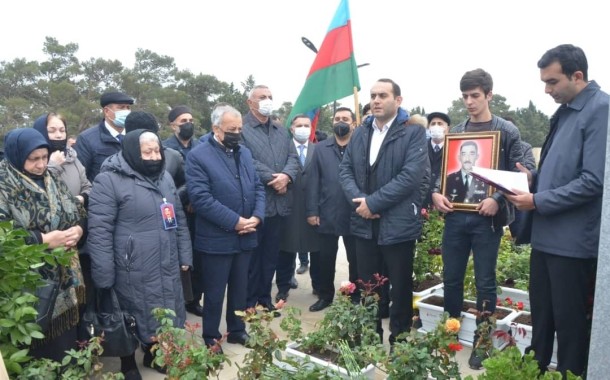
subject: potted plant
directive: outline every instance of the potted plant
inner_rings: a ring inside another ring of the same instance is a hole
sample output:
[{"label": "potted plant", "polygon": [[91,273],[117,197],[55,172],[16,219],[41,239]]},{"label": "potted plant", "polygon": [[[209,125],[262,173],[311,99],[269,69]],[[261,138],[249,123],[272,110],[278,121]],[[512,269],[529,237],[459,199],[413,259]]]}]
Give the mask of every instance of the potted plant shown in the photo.
[{"label": "potted plant", "polygon": [[422,233],[416,244],[415,254],[413,264],[413,289],[414,297],[421,297],[428,294],[434,290],[439,291],[442,287],[442,270],[443,266],[442,259],[442,237],[444,226],[444,216],[437,210],[429,211],[422,207],[422,216],[423,222]]},{"label": "potted plant", "polygon": [[[525,355],[522,354],[516,346],[510,346],[501,351],[497,351],[489,358],[483,361],[485,371],[476,378],[479,380],[494,380],[498,379],[509,380],[550,380],[554,379],[559,380],[563,379],[561,372],[548,371],[541,375],[540,370],[532,352]],[[582,380],[582,378],[573,374],[572,372],[568,371],[566,379],[571,380]],[[473,376],[469,375],[464,380],[474,380]]]},{"label": "potted plant", "polygon": [[499,285],[499,297],[504,298],[508,297],[517,302],[523,302],[525,309],[529,310],[530,305],[528,289],[529,285],[529,276],[531,245],[515,245],[510,236],[504,235],[502,238],[498,255],[496,271],[497,282]]},{"label": "potted plant", "polygon": [[184,328],[173,327],[174,310],[157,308],[152,311],[155,318],[160,324],[155,339],[156,343],[153,348],[155,357],[154,362],[157,366],[165,368],[168,380],[189,379],[206,379],[210,376],[218,376],[225,362],[230,364],[229,360],[222,352],[220,346],[222,339],[213,346],[208,348],[204,343],[202,338],[196,331],[201,327],[199,323],[192,324],[187,321]]},{"label": "potted plant", "polygon": [[[288,312],[281,325],[282,329],[289,332],[289,338],[295,340],[288,344],[284,354],[289,360],[310,362],[319,367],[327,367],[336,374],[344,378],[351,378],[353,372],[346,368],[346,357],[341,354],[340,344],[345,344],[349,348],[355,362],[358,366],[358,376],[374,379],[374,358],[380,357],[383,349],[376,331],[376,321],[378,297],[376,290],[388,279],[376,276],[374,283],[368,283],[360,282],[361,294],[361,302],[353,303],[350,296],[356,289],[356,285],[347,281],[342,284],[332,305],[327,309],[323,318],[317,325],[317,329],[303,336],[297,312]],[[279,362],[285,361],[283,357],[279,357]]]},{"label": "potted plant", "polygon": [[451,318],[445,313],[432,330],[424,334],[413,330],[405,337],[401,337],[394,345],[388,357],[383,363],[383,369],[387,374],[387,379],[425,379],[431,377],[438,380],[445,379],[460,378],[459,367],[455,357],[456,353],[463,348],[457,337],[460,327],[460,323],[458,319]]},{"label": "potted plant", "polygon": [[[420,299],[417,303],[419,309],[421,322],[423,331],[430,331],[434,330],[444,314],[444,297],[434,293]],[[465,300],[461,314],[461,327],[458,336],[459,340],[466,345],[472,346],[474,333],[477,328],[476,320],[477,316],[476,302]],[[512,308],[501,307],[496,307],[495,313],[490,316],[495,328],[507,332],[510,328],[510,322],[516,313]],[[494,347],[499,349],[507,344],[504,340],[494,337],[492,340]]]},{"label": "potted plant", "polygon": [[[510,324],[510,329],[507,336],[504,334],[497,334],[499,338],[509,341],[511,345],[515,345],[523,355],[527,347],[531,346],[532,330],[532,323],[530,311],[520,310],[512,317]],[[556,367],[557,363],[557,339],[555,335],[553,351],[550,367]]]}]

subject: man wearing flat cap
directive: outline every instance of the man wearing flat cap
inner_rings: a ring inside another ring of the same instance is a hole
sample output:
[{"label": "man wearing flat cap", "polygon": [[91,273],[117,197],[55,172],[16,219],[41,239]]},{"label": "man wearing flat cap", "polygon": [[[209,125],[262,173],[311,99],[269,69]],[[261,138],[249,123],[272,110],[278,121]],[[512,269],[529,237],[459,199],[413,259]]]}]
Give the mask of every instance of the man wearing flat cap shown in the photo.
[{"label": "man wearing flat cap", "polygon": [[99,171],[102,164],[106,158],[120,151],[122,138],[125,134],[124,130],[126,117],[131,112],[131,108],[134,103],[134,99],[124,93],[118,92],[107,92],[102,95],[100,99],[100,104],[104,114],[104,119],[97,125],[89,128],[82,132],[78,137],[78,144],[74,145],[77,152],[77,156],[85,168],[87,177],[92,184]]},{"label": "man wearing flat cap", "polygon": [[168,119],[171,127],[174,133],[171,137],[163,141],[163,145],[176,150],[180,152],[185,160],[187,155],[199,142],[197,139],[193,139],[194,133],[194,127],[192,111],[188,106],[180,105],[171,109],[168,115]]},{"label": "man wearing flat cap", "polygon": [[430,133],[430,137],[428,145],[428,155],[430,162],[430,167],[431,171],[429,191],[428,192],[423,207],[428,208],[432,205],[432,198],[431,196],[434,185],[439,177],[441,172],[443,154],[444,142],[444,136],[448,133],[451,122],[449,117],[447,114],[440,112],[433,112],[427,115],[428,125],[428,129]]}]

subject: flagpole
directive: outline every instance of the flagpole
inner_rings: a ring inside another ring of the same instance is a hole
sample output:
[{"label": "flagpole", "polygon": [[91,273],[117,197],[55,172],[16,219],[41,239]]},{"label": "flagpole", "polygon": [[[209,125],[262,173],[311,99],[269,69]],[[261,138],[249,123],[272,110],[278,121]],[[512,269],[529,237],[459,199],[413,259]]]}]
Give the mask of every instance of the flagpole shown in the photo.
[{"label": "flagpole", "polygon": [[356,126],[360,126],[361,121],[361,117],[359,107],[358,93],[358,89],[355,85],[353,88],[354,98],[354,108],[356,116]]}]

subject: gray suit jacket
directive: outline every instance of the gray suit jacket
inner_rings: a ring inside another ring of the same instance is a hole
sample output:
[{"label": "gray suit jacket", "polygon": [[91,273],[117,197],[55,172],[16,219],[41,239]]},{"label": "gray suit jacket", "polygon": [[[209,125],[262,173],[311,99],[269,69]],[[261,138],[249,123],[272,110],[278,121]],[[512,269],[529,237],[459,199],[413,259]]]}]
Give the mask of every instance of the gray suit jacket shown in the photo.
[{"label": "gray suit jacket", "polygon": [[268,125],[269,134],[267,131],[267,127],[261,124],[251,112],[244,116],[242,136],[244,143],[252,153],[256,170],[261,182],[265,187],[266,202],[265,217],[272,217],[277,215],[286,216],[291,212],[291,185],[286,194],[280,195],[271,187],[266,185],[273,179],[273,173],[286,173],[294,183],[296,179],[300,164],[295,150],[289,148],[293,144],[286,128],[269,120]]}]

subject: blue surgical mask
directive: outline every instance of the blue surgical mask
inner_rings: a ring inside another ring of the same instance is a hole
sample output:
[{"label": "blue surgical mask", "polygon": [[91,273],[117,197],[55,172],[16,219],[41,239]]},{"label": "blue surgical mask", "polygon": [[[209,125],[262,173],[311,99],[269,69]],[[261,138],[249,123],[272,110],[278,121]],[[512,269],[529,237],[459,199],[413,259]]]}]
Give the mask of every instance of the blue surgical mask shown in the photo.
[{"label": "blue surgical mask", "polygon": [[114,111],[115,117],[113,123],[118,127],[124,128],[125,127],[125,123],[126,117],[132,112],[129,110],[117,110],[119,111]]}]

